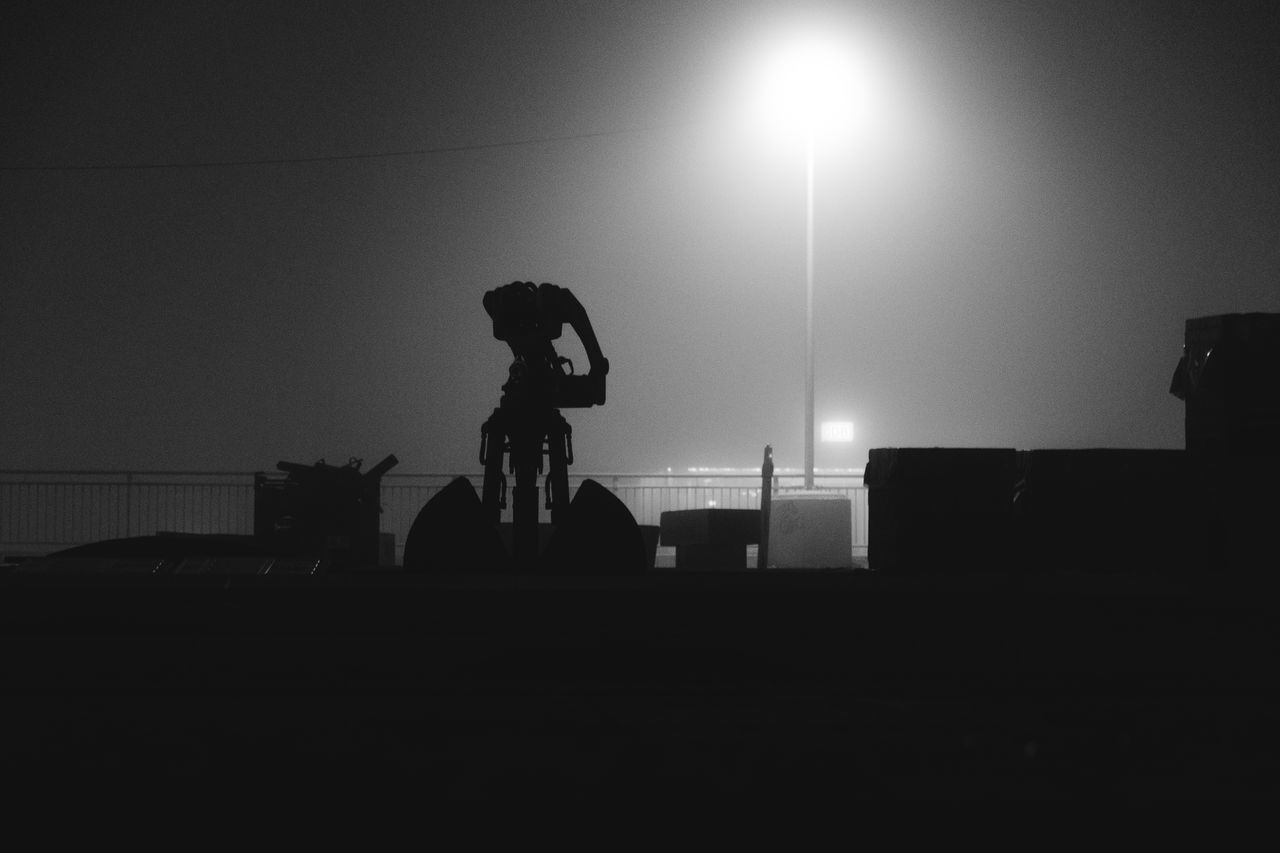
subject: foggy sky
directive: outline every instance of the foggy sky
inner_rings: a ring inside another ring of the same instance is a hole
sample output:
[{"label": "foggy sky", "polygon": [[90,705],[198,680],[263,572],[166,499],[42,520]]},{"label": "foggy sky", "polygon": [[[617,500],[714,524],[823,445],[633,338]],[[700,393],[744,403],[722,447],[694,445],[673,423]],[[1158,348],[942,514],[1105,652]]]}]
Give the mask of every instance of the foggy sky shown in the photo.
[{"label": "foggy sky", "polygon": [[[4,14],[0,111],[0,404],[0,468],[264,469],[280,460],[400,457],[399,471],[475,472],[480,425],[497,403],[510,352],[492,337],[482,293],[516,279],[569,287],[586,306],[612,368],[605,407],[570,411],[578,473],[757,465],[767,442],[781,468],[803,464],[804,157],[764,145],[722,120],[740,42],[802,4],[683,2],[45,4]],[[1280,309],[1280,116],[1273,56],[1280,20],[1273,4],[993,2],[826,4],[875,34],[899,72],[879,145],[820,148],[816,180],[817,413],[857,423],[852,447],[818,449],[818,466],[862,466],[869,446],[1182,447],[1182,406],[1166,392],[1189,316]],[[231,166],[197,164],[357,155],[571,137],[583,138],[395,157]],[[569,331],[558,348],[586,367]]]}]

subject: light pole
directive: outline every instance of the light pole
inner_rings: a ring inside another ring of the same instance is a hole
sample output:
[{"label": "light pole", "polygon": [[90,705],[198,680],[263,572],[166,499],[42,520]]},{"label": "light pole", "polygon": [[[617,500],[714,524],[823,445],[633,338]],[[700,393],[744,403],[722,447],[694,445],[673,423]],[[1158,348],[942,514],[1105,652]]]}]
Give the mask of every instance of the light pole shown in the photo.
[{"label": "light pole", "polygon": [[805,329],[804,366],[804,489],[814,489],[814,445],[815,439],[813,295],[814,291],[814,164],[819,132],[827,138],[849,110],[852,88],[851,50],[836,32],[806,29],[772,44],[759,66],[758,114],[765,126],[781,127],[793,142],[803,140],[805,149]]},{"label": "light pole", "polygon": [[804,141],[806,170],[806,233],[804,395],[804,489],[814,489],[815,445],[816,438],[815,409],[814,283],[815,279],[815,162],[818,143],[828,141],[856,124],[865,108],[866,80],[863,55],[841,26],[835,25],[799,27],[779,39],[771,39],[756,68],[755,110],[761,126],[781,130],[790,151],[797,142]]},{"label": "light pole", "polygon": [[814,445],[815,423],[813,315],[814,291],[814,132],[810,126],[806,133],[806,156],[807,160],[806,177],[806,323],[805,341],[805,471],[804,488],[811,491],[814,487]]}]

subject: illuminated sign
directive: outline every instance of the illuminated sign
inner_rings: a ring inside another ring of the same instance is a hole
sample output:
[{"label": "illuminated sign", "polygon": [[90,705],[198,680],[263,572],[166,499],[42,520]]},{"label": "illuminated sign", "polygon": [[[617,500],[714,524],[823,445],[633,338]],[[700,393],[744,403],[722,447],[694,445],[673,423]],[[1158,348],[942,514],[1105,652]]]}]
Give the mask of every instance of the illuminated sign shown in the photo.
[{"label": "illuminated sign", "polygon": [[852,422],[845,422],[822,422],[821,427],[821,441],[825,443],[851,443],[853,439],[854,426]]}]

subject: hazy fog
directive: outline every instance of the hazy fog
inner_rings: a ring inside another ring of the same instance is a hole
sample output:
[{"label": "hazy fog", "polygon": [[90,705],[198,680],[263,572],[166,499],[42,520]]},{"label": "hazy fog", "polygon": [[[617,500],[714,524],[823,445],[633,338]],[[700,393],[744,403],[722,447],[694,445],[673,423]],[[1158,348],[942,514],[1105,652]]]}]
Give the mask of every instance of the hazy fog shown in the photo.
[{"label": "hazy fog", "polygon": [[[36,4],[1,29],[0,278],[0,468],[163,468],[249,470],[288,460],[400,457],[399,471],[475,471],[480,425],[497,402],[510,354],[491,334],[481,295],[510,280],[550,281],[571,289],[586,306],[611,366],[606,407],[569,411],[579,472],[756,465],[767,442],[781,467],[802,465],[805,197],[803,150],[749,133],[731,109],[743,47],[799,3],[476,3],[429,4]],[[818,145],[816,175],[817,414],[856,422],[855,444],[818,450],[818,466],[862,466],[869,446],[921,445],[1181,447],[1182,405],[1166,392],[1188,316],[1280,309],[1280,111],[1273,68],[1279,14],[1261,3],[837,3],[831,20],[861,28],[883,53],[890,96],[874,134]],[[552,141],[377,158],[211,165],[457,148],[556,138]],[[586,365],[568,330],[560,352]]]}]

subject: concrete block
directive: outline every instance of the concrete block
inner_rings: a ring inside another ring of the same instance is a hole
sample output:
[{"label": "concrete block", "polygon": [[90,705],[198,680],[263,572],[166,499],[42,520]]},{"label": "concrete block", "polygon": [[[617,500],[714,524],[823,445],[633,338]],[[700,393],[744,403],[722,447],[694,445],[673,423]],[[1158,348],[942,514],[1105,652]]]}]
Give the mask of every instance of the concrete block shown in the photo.
[{"label": "concrete block", "polygon": [[769,533],[769,568],[852,568],[852,512],[850,499],[842,494],[822,491],[778,492],[772,496]]}]

